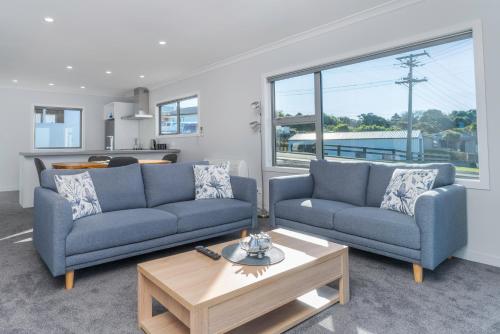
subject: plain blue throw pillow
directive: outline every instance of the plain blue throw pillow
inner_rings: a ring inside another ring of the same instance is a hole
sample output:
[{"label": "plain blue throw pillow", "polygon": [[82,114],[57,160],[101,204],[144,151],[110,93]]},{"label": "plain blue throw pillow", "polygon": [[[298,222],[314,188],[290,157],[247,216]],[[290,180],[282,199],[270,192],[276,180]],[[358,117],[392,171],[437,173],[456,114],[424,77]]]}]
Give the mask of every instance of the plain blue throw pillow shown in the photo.
[{"label": "plain blue throw pillow", "polygon": [[209,162],[203,161],[198,162],[186,162],[171,164],[166,164],[150,165],[146,164],[142,165],[142,171],[147,202],[148,207],[153,207],[164,204],[183,201],[195,200],[195,182],[194,178],[193,165],[205,165]]},{"label": "plain blue throw pillow", "polygon": [[370,166],[367,162],[338,162],[322,160],[317,161],[311,161],[310,168],[310,172],[314,181],[314,185],[313,198],[317,198],[343,202],[364,207],[366,200],[366,191]]}]

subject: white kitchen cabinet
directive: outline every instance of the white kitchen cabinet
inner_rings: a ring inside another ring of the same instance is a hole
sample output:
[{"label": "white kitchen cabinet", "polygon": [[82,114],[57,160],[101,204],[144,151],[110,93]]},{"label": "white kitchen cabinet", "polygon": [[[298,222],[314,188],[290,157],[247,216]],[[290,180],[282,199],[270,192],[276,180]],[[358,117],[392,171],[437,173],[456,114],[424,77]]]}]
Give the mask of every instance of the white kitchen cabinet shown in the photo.
[{"label": "white kitchen cabinet", "polygon": [[114,102],[104,105],[104,121],[111,119],[113,119],[114,125],[114,150],[123,149],[132,149],[135,143],[135,139],[139,137],[139,122],[132,120],[123,120],[122,117],[129,116],[134,114],[134,103]]}]

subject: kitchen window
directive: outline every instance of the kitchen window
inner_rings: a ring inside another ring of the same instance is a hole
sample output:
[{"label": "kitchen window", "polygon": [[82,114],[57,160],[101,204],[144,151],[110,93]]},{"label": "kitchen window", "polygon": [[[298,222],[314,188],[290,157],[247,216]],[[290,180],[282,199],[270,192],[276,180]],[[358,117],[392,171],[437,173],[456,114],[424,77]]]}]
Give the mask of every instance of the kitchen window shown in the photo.
[{"label": "kitchen window", "polygon": [[78,148],[82,148],[82,109],[76,108],[48,107],[42,106],[35,106],[34,111],[34,120],[35,124],[34,131],[34,149],[55,149]]},{"label": "kitchen window", "polygon": [[199,123],[198,96],[190,96],[192,97],[183,98],[157,104],[159,112],[159,135],[186,135],[198,133]]},{"label": "kitchen window", "polygon": [[483,151],[479,152],[478,133],[484,129],[478,129],[476,99],[476,84],[474,50],[472,30],[424,42],[313,68],[268,78],[271,87],[273,158],[273,166],[308,167],[310,159],[345,160],[359,160],[420,163],[449,162],[456,166],[457,177],[464,179],[480,180],[480,153],[486,155]]}]

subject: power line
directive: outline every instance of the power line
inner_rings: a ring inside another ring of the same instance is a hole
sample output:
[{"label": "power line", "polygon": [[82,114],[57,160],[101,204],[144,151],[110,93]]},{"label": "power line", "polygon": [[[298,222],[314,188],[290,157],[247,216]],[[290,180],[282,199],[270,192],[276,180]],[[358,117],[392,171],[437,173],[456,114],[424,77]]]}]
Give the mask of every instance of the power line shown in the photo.
[{"label": "power line", "polygon": [[[374,81],[361,83],[345,84],[347,85],[329,86],[325,87],[321,90],[325,93],[334,92],[341,92],[360,89],[374,88],[383,86],[392,85],[394,80],[380,80],[378,81]],[[303,89],[289,90],[280,92],[276,92],[276,95],[281,97],[288,96],[313,95],[313,88],[310,89]]]},{"label": "power line", "polygon": [[[443,71],[439,72],[439,71],[432,72],[435,74],[441,74],[445,75],[447,74],[455,79],[454,80],[454,81],[449,80],[445,80],[438,76],[434,77],[439,81],[441,81],[452,86],[461,86],[461,89],[468,94],[470,94],[475,95],[473,94],[474,88],[474,82],[470,83],[471,82],[468,83],[456,73],[448,69],[441,64],[437,61],[436,61],[432,63],[436,65],[442,69]],[[421,70],[422,74],[425,75],[426,70]]]}]

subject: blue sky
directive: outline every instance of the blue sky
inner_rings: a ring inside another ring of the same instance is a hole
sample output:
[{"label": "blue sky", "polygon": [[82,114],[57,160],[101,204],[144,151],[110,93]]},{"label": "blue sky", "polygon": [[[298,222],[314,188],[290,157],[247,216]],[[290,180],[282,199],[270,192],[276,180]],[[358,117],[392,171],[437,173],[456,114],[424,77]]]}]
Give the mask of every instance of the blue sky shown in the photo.
[{"label": "blue sky", "polygon": [[[325,113],[337,116],[348,116],[355,119],[359,114],[371,112],[389,119],[394,113],[406,112],[408,102],[408,87],[394,83],[408,74],[408,69],[400,67],[396,58],[410,53],[410,52],[344,66],[327,70],[322,72],[323,88],[323,109]],[[411,53],[419,53],[425,50],[431,57],[419,57],[422,66],[414,68],[414,77],[419,78],[427,77],[427,81],[414,85],[413,110],[439,109],[446,113],[456,110],[476,109],[474,74],[473,44],[471,38],[466,39],[413,51]],[[313,74],[284,80],[276,82],[276,109],[294,115],[298,113],[307,114],[314,114]]]}]

